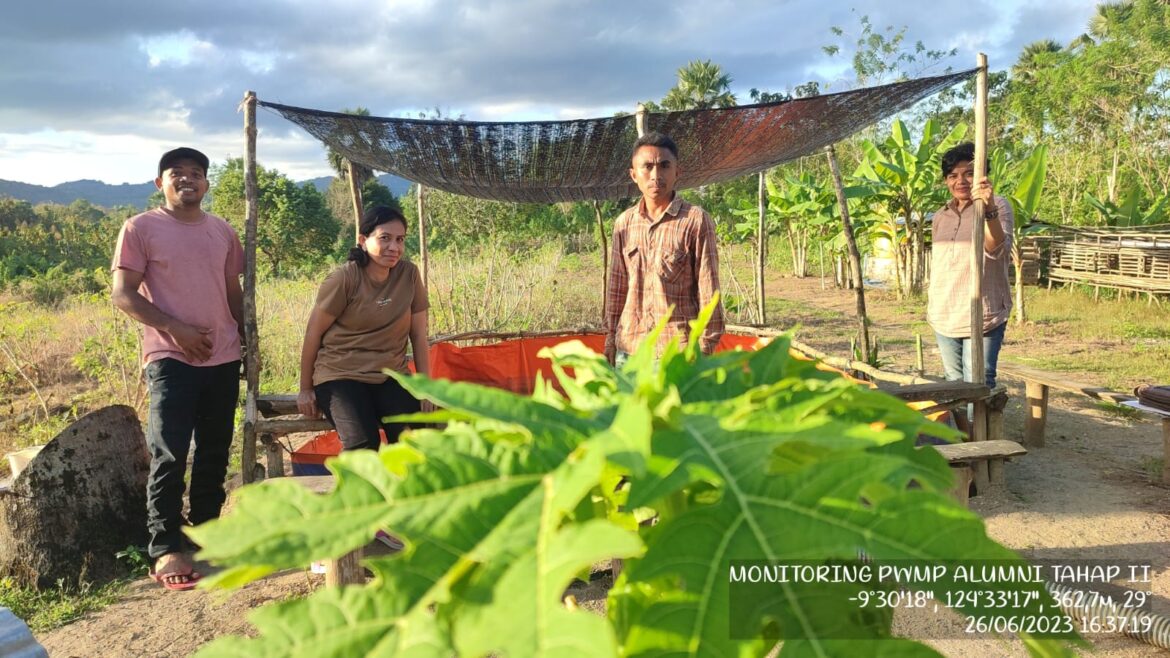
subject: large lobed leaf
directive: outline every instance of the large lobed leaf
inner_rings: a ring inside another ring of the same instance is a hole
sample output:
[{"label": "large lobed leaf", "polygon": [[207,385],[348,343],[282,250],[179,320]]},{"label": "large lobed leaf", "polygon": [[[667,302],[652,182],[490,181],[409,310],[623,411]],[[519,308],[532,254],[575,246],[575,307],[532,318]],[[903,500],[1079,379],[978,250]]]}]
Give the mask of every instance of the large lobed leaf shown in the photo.
[{"label": "large lobed leaf", "polygon": [[[942,494],[952,483],[946,463],[934,450],[913,447],[918,433],[948,434],[900,402],[790,356],[786,337],[755,351],[701,356],[696,345],[704,321],[700,317],[686,346],[672,341],[655,363],[652,336],[619,372],[578,343],[548,349],[557,386],[541,381],[532,399],[471,385],[413,377],[400,380],[409,391],[445,407],[446,429],[407,432],[404,443],[373,453],[346,453],[328,463],[338,480],[333,493],[314,497],[292,482],[272,481],[244,488],[231,516],[193,530],[207,557],[228,567],[214,582],[229,585],[359,548],[381,527],[405,539],[403,554],[366,561],[376,578],[366,586],[320,591],[307,599],[261,609],[250,618],[261,633],[255,639],[223,638],[203,648],[202,656],[758,656],[782,638],[784,655],[935,655],[921,644],[891,638],[889,611],[858,613],[846,599],[852,586],[814,587],[791,584],[731,601],[727,574],[733,560],[905,559],[932,562],[978,558],[1019,559],[987,538],[981,521]],[[631,558],[609,598],[607,618],[568,608],[560,600],[570,582],[596,562],[614,557]],[[1036,655],[1059,655],[1062,645],[1029,638],[1029,649]],[[657,523],[634,531],[650,511]],[[732,640],[731,615],[745,636]]]}]

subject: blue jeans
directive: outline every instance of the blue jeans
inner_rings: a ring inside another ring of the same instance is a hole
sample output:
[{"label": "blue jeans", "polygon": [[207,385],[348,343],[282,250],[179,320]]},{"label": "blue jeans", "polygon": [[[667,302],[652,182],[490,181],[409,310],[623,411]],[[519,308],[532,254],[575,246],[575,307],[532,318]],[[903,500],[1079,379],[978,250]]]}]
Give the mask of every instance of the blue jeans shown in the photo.
[{"label": "blue jeans", "polygon": [[144,372],[150,395],[146,442],[152,460],[147,485],[147,522],[150,535],[149,555],[154,558],[183,550],[185,542],[180,530],[185,521],[182,514],[187,456],[194,439],[194,453],[189,494],[190,510],[186,520],[194,526],[218,517],[226,497],[224,485],[234,427],[234,417],[238,402],[240,361],[214,366],[193,366],[171,358],[165,358],[148,363]]},{"label": "blue jeans", "polygon": [[[943,363],[946,379],[952,381],[966,381],[971,373],[970,354],[970,337],[955,338],[942,335],[936,332],[936,339]],[[984,362],[986,382],[989,388],[994,388],[996,381],[998,356],[1001,348],[1007,323],[1005,322],[984,334],[983,341]]]}]

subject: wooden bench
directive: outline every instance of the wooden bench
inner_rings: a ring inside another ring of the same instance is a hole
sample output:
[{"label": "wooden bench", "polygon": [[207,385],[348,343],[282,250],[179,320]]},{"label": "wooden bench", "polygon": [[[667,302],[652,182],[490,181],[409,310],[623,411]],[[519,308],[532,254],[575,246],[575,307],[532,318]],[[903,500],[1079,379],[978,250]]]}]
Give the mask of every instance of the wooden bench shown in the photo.
[{"label": "wooden bench", "polygon": [[280,477],[284,475],[284,467],[283,448],[278,439],[289,434],[303,432],[323,432],[334,429],[327,419],[309,419],[302,416],[297,408],[297,396],[293,394],[257,396],[256,407],[260,418],[255,421],[255,429],[256,435],[265,452],[265,467],[253,474],[253,481],[269,477]]},{"label": "wooden bench", "polygon": [[1021,365],[1000,363],[998,369],[999,374],[1023,380],[1025,384],[1026,403],[1023,445],[1030,447],[1043,447],[1045,443],[1045,429],[1050,388],[1083,395],[1099,400],[1130,407],[1161,420],[1163,433],[1163,461],[1161,481],[1170,485],[1170,414],[1137,405],[1135,396],[1070,379],[1066,374],[1046,371]]},{"label": "wooden bench", "polygon": [[[991,390],[984,384],[958,381],[936,381],[931,383],[895,386],[884,384],[880,386],[882,390],[908,402],[931,400],[932,406],[918,410],[925,415],[939,411],[962,409],[965,414],[967,405],[974,407],[969,444],[1005,440],[1003,413],[1007,400],[1006,387],[998,386]],[[977,492],[982,492],[1001,483],[1004,458],[989,453],[987,457],[980,459],[972,459],[964,466],[967,470],[966,476],[975,482]]]},{"label": "wooden bench", "polygon": [[975,470],[979,465],[986,464],[989,474],[989,484],[993,487],[1005,485],[1003,465],[1008,458],[1027,454],[1027,450],[1017,442],[1001,439],[932,446],[950,463],[956,479],[955,487],[951,494],[964,505],[967,505],[970,484]]}]

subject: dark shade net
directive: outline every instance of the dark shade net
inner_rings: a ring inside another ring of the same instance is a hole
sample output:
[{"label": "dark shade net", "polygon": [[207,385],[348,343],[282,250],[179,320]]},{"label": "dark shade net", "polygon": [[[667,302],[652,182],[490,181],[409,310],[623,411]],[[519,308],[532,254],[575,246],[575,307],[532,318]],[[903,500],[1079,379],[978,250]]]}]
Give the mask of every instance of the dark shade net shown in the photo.
[{"label": "dark shade net", "polygon": [[[636,196],[638,192],[628,174],[631,151],[637,135],[634,116],[561,121],[492,123],[468,121],[439,121],[359,116],[308,109],[260,101],[259,105],[270,108],[301,127],[352,162],[448,192],[493,200],[546,203]],[[754,173],[814,152],[971,76],[973,70],[790,101],[718,109],[652,113],[646,115],[646,128],[670,135],[679,146],[681,174],[676,187],[683,189],[715,183]]]}]

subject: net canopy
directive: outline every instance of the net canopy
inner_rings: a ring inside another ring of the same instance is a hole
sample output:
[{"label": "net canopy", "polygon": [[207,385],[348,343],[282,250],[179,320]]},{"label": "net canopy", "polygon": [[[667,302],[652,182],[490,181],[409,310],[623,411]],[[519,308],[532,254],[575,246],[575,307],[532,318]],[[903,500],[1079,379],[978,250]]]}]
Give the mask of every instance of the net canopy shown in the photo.
[{"label": "net canopy", "polygon": [[[431,120],[360,116],[257,101],[302,128],[352,162],[448,192],[492,200],[542,203],[632,197],[639,193],[628,174],[631,151],[638,134],[634,115],[564,121],[498,122]],[[667,133],[678,144],[680,173],[676,188],[685,189],[724,181],[763,170],[817,151],[950,86],[968,79],[976,69],[824,95],[765,104],[646,114],[646,130]]]}]

